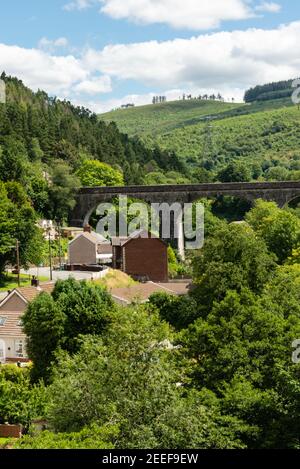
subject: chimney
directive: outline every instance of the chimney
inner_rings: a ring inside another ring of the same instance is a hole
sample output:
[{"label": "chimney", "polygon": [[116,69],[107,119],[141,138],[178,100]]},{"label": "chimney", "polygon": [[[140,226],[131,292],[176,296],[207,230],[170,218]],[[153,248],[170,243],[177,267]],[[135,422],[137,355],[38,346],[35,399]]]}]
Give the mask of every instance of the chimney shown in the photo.
[{"label": "chimney", "polygon": [[84,232],[92,233],[91,232],[91,226],[88,224],[84,226]]}]

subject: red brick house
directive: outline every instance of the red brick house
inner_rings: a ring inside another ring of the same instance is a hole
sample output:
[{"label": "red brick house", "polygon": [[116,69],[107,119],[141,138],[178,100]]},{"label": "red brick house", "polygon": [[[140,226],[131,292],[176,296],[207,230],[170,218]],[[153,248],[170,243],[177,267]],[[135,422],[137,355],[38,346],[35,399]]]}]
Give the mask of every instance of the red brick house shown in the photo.
[{"label": "red brick house", "polygon": [[150,280],[154,282],[168,282],[168,250],[167,245],[163,240],[144,230],[141,230],[134,233],[129,237],[117,237],[112,239],[113,253],[113,268],[121,270],[139,280]]}]

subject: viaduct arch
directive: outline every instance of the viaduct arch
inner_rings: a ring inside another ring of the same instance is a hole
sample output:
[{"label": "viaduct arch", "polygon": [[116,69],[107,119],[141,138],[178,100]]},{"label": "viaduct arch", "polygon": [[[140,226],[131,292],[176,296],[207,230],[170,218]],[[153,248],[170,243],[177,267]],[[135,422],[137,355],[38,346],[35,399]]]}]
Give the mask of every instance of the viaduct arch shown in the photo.
[{"label": "viaduct arch", "polygon": [[234,196],[251,202],[260,198],[269,201],[275,201],[281,209],[288,203],[300,196],[300,181],[294,181],[288,182],[265,182],[243,183],[225,183],[203,184],[177,185],[141,186],[109,187],[97,187],[93,188],[85,187],[81,188],[77,194],[76,199],[76,205],[70,217],[70,225],[76,227],[81,227],[87,224],[92,213],[100,203],[109,202],[115,197],[122,195],[143,200],[148,203],[161,203],[166,202],[171,204],[177,202],[182,204],[186,203],[190,203],[201,198],[207,198],[221,196]]}]

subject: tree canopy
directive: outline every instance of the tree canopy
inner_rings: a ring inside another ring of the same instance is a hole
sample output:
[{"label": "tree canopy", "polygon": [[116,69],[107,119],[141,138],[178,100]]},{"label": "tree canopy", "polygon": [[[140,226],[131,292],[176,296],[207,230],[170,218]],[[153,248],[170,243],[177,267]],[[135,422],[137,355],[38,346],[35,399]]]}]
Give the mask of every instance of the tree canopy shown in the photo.
[{"label": "tree canopy", "polygon": [[86,160],[80,167],[76,173],[80,180],[82,185],[87,187],[102,186],[120,186],[124,185],[123,175],[120,170],[114,169],[110,165],[101,162],[97,160]]}]

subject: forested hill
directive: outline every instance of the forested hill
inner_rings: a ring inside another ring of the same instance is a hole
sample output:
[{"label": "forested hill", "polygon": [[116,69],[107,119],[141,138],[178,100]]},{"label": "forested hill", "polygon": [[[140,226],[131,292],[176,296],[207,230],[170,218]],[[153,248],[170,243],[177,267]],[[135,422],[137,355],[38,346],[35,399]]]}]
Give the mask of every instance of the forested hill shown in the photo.
[{"label": "forested hill", "polygon": [[246,103],[250,103],[256,101],[267,101],[276,99],[287,98],[291,97],[293,90],[293,80],[284,80],[286,81],[275,82],[269,83],[261,86],[259,85],[246,91],[244,99]]},{"label": "forested hill", "polygon": [[[247,91],[245,97],[247,103],[227,103],[215,100],[191,99],[145,106],[131,109],[118,110],[99,116],[108,122],[114,120],[120,130],[140,137],[148,148],[156,146],[163,150],[174,151],[178,157],[184,160],[190,172],[192,182],[214,182],[218,181],[239,182],[254,180],[300,180],[300,110],[292,101],[292,80],[254,87]],[[147,175],[146,179],[149,184],[167,182],[163,174],[156,171]]]},{"label": "forested hill", "polygon": [[85,159],[95,159],[109,164],[122,171],[125,183],[132,184],[142,183],[146,165],[151,162],[164,171],[172,170],[184,172],[184,167],[173,152],[147,149],[137,138],[133,139],[120,132],[115,124],[98,121],[97,116],[84,107],[75,107],[69,102],[50,97],[44,91],[33,92],[24,86],[22,82],[16,78],[6,76],[3,72],[1,78],[6,82],[7,94],[7,104],[0,104],[0,158],[1,180],[10,180],[21,181],[26,179],[26,166],[34,164],[36,169],[40,165],[47,173],[56,160],[64,161],[70,167],[71,172],[76,170]]}]

